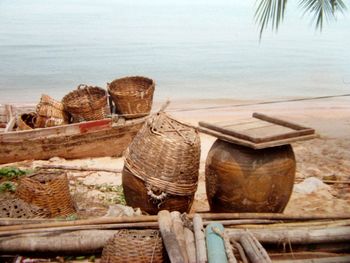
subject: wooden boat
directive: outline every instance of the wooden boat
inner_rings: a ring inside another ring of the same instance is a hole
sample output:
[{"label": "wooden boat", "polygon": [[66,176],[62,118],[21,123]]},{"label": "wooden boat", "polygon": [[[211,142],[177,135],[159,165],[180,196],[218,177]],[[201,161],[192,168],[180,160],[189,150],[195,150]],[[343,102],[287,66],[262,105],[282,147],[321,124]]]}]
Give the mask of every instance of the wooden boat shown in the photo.
[{"label": "wooden boat", "polygon": [[117,156],[121,156],[123,152],[131,142],[145,121],[147,117],[140,118],[129,120],[120,119],[116,122],[110,118],[101,120],[84,122],[65,125],[47,128],[40,128],[31,130],[17,131],[12,131],[17,117],[24,112],[29,112],[34,110],[33,106],[14,107],[9,105],[0,105],[0,128],[2,128],[0,134],[0,164],[8,163],[26,160],[37,159],[45,160],[56,156],[68,159],[92,157]]}]

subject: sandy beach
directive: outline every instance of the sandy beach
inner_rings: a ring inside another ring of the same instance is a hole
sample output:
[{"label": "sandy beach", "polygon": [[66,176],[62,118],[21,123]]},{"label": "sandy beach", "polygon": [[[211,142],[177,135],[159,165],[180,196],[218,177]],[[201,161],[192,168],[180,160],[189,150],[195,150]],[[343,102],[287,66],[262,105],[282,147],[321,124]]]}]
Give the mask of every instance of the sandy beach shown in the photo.
[{"label": "sandy beach", "polygon": [[[275,116],[316,129],[319,137],[312,140],[293,143],[293,147],[297,162],[296,180],[291,198],[285,210],[287,214],[300,213],[323,213],[327,214],[344,213],[350,213],[350,193],[349,189],[350,175],[350,97],[345,97],[264,104],[260,101],[210,100],[188,101],[172,101],[167,110],[173,117],[197,126],[198,121],[239,121],[250,116],[254,111]],[[81,214],[85,216],[105,214],[109,205],[118,202],[121,189],[121,174],[108,172],[77,172],[72,171],[68,173],[70,180],[70,188]],[[104,157],[78,160],[66,160],[59,158],[53,158],[47,161],[26,161],[12,165],[34,168],[43,164],[64,165],[113,169],[123,169],[123,158]],[[207,154],[216,138],[201,133],[201,159],[199,183],[191,211],[209,211],[209,206],[206,198],[205,185],[205,177],[204,173]],[[163,102],[156,102],[152,111],[157,111]]]}]

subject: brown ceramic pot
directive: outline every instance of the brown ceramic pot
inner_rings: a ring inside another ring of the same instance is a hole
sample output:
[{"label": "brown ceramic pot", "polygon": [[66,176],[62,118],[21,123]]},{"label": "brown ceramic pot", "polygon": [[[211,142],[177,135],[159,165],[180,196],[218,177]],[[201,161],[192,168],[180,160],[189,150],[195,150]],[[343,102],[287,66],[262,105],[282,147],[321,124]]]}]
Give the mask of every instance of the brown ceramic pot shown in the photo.
[{"label": "brown ceramic pot", "polygon": [[206,162],[206,188],[208,200],[212,212],[283,212],[289,200],[292,191],[295,175],[296,163],[294,154],[291,145],[286,145],[258,150],[253,149],[218,140],[214,144],[209,152]]}]

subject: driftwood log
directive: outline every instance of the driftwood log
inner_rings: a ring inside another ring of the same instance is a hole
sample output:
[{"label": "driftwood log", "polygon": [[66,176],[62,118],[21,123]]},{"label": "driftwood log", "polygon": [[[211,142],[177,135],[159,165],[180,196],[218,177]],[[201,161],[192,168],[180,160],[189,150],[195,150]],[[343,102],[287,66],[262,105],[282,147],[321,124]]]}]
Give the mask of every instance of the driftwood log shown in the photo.
[{"label": "driftwood log", "polygon": [[188,263],[188,255],[187,251],[185,238],[184,233],[184,226],[181,217],[180,218],[181,214],[177,211],[174,211],[169,214],[171,214],[173,231],[178,242],[184,261],[184,263]]},{"label": "driftwood log", "polygon": [[185,227],[184,228],[184,235],[186,244],[188,259],[189,263],[196,263],[196,250],[195,243],[194,234],[189,228]]},{"label": "driftwood log", "polygon": [[112,237],[117,232],[114,230],[86,230],[82,231],[78,231],[62,233],[53,235],[50,233],[38,235],[39,234],[31,235],[26,235],[10,238],[0,238],[0,251],[8,254],[29,253],[36,253],[38,254],[43,253],[48,254],[52,253],[69,254],[84,254],[101,252],[108,239]]},{"label": "driftwood log", "polygon": [[173,231],[171,215],[170,215],[169,211],[165,210],[162,210],[158,212],[158,219],[159,227],[163,240],[163,242],[167,251],[169,258],[172,263],[183,263],[184,259],[181,252],[181,249],[175,234]]},{"label": "driftwood log", "polygon": [[196,249],[196,253],[197,263],[206,263],[207,261],[207,255],[206,250],[205,237],[203,228],[203,224],[201,216],[198,214],[194,214],[193,219],[193,224],[195,239]]}]

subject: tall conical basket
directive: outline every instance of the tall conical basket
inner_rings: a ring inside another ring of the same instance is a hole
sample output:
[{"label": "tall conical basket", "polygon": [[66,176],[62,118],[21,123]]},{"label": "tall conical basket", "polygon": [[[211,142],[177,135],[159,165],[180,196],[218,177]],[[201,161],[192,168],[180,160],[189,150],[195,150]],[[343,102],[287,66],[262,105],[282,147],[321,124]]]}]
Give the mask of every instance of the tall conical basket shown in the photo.
[{"label": "tall conical basket", "polygon": [[106,116],[107,94],[105,90],[99,87],[88,86],[84,84],[82,84],[77,87],[77,89],[64,96],[63,100],[62,100],[65,110],[71,114],[74,122],[95,120],[104,119]]},{"label": "tall conical basket", "polygon": [[129,119],[134,118],[145,116],[149,114],[151,110],[152,106],[154,89],[155,89],[155,84],[153,80],[145,77],[137,76],[130,77],[126,77],[115,80],[108,85],[108,91],[111,96],[114,103],[116,107],[117,113],[118,113]]},{"label": "tall conical basket", "polygon": [[200,139],[197,131],[190,126],[174,119],[169,116],[164,112],[160,112],[152,117],[143,127],[136,136],[126,152],[125,157],[125,163],[122,175],[124,192],[127,204],[133,207],[139,207],[144,211],[150,214],[157,214],[158,210],[166,209],[172,211],[189,212],[197,187],[199,170],[200,156]]}]

